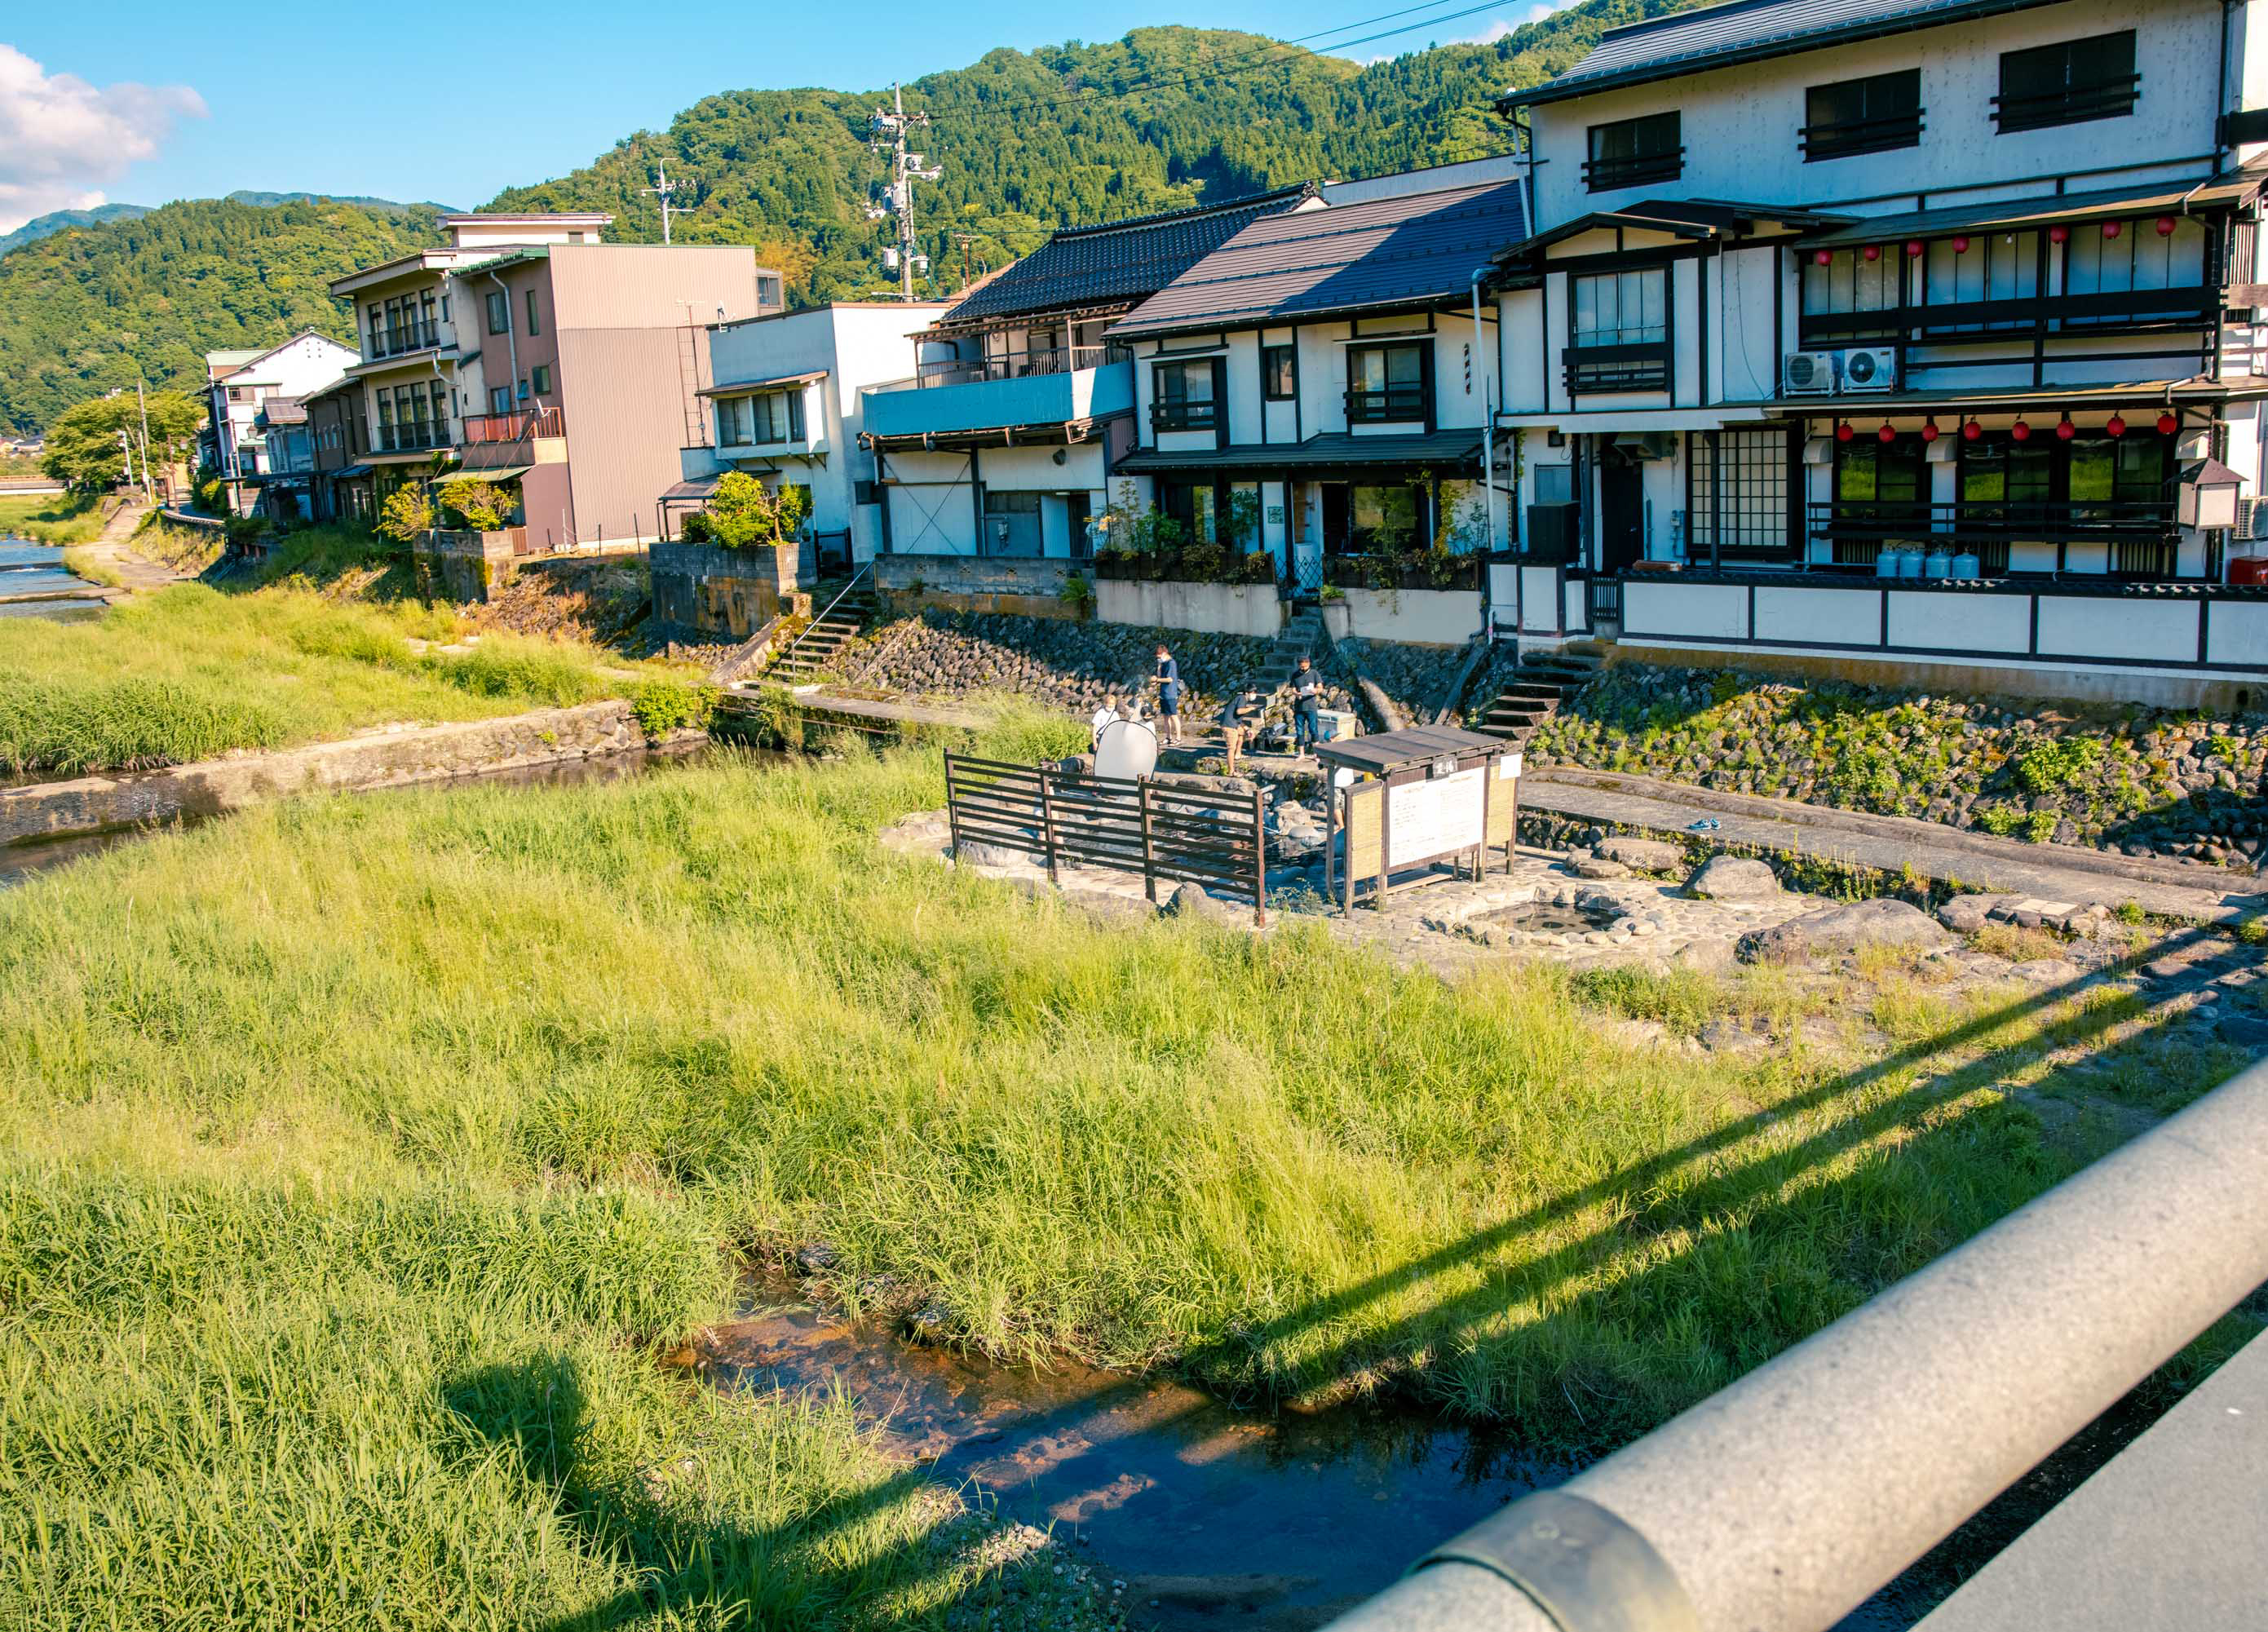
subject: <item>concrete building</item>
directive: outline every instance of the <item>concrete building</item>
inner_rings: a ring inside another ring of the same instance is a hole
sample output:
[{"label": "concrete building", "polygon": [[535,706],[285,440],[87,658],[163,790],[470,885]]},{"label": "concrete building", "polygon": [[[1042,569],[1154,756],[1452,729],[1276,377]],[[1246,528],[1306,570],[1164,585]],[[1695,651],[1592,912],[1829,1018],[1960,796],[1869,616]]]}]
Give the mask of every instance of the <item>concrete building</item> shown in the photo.
[{"label": "concrete building", "polygon": [[735,469],[755,476],[770,488],[801,487],[807,496],[813,573],[872,559],[885,548],[885,512],[863,447],[866,387],[913,377],[924,334],[948,308],[947,303],[847,302],[711,326],[706,336],[709,382],[697,391],[703,408],[681,453],[681,479],[661,496],[670,510],[703,504],[722,476]]},{"label": "concrete building", "polygon": [[1681,661],[1712,653],[1918,681],[2169,699],[2246,695],[2268,668],[2268,600],[2242,587],[2262,464],[2259,192],[2268,151],[2268,50],[2248,8],[2200,0],[1859,0],[1825,9],[1798,0],[1742,0],[1610,30],[1572,72],[1505,100],[1506,115],[1532,122],[1536,235],[1496,261],[1501,429],[1517,450],[1522,565],[1491,575],[1498,626],[1544,643],[1588,634]]},{"label": "concrete building", "polygon": [[298,398],[326,385],[361,361],[357,351],[313,330],[303,331],[271,347],[218,351],[206,354],[208,423],[199,433],[200,463],[232,485],[266,473],[268,454],[264,433],[258,422],[262,404],[276,395]]},{"label": "concrete building", "polygon": [[[347,373],[361,388],[373,500],[442,461],[497,481],[515,500],[514,524],[532,548],[651,537],[653,495],[674,476],[706,323],[780,308],[782,284],[744,247],[611,246],[601,242],[610,215],[575,213],[444,216],[448,242],[335,279],[331,292],[355,304],[367,355]],[[585,432],[570,443],[570,396]]]},{"label": "concrete building", "polygon": [[313,518],[319,521],[367,521],[372,514],[372,471],[364,460],[370,449],[366,410],[367,394],[359,382],[342,376],[330,385],[310,394],[306,400],[313,480],[310,488]]}]

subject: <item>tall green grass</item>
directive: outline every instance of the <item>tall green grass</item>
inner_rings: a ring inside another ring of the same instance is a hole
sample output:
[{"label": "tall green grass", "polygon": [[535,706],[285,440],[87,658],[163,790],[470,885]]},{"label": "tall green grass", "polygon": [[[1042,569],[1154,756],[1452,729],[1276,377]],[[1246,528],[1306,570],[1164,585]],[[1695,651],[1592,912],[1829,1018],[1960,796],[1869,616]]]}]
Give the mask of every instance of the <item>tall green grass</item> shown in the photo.
[{"label": "tall green grass", "polygon": [[[0,897],[0,1619],[53,1624],[658,1625],[820,1626],[923,1622],[979,1589],[947,1503],[913,1475],[886,1471],[839,1412],[718,1399],[656,1369],[651,1355],[726,1309],[737,1265],[824,1240],[846,1296],[876,1278],[946,1305],[959,1339],[1007,1355],[1180,1367],[1226,1391],[1331,1399],[1381,1389],[1508,1422],[1535,1443],[1597,1448],[1640,1431],[1824,1324],[2052,1183],[2116,1135],[2106,1126],[2051,1142],[2012,1087],[2054,1092],[2058,1060],[2136,1021],[2135,1008],[2030,995],[1948,1003],[1885,1058],[1780,1048],[1738,1061],[1624,1042],[1597,1002],[1686,1027],[1743,1002],[1740,990],[1568,981],[1529,966],[1447,986],[1297,927],[1264,939],[1182,920],[1135,927],[876,848],[877,828],[942,794],[932,755],[771,768],[733,759],[600,788],[458,790],[275,806],[57,871]],[[2194,1093],[2229,1062],[2189,1064]]]},{"label": "tall green grass", "polygon": [[0,537],[29,538],[52,546],[87,543],[99,535],[103,524],[99,501],[89,497],[50,496],[0,496]]},{"label": "tall green grass", "polygon": [[[495,633],[461,652],[421,650],[410,641],[451,642],[460,631],[454,613],[411,602],[379,607],[283,586],[236,595],[184,583],[122,603],[96,623],[60,624],[29,618],[0,620],[0,772],[71,773],[187,762],[236,748],[262,748],[332,738],[375,723],[477,719],[621,695],[636,682],[603,653],[578,644]],[[648,681],[666,680],[665,670],[648,668]]]}]

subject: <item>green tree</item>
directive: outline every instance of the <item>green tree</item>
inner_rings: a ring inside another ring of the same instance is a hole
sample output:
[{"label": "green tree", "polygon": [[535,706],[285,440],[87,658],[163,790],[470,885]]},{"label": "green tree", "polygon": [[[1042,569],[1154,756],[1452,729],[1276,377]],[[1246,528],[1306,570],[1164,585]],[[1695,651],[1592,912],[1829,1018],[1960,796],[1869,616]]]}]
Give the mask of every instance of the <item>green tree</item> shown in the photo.
[{"label": "green tree", "polygon": [[405,544],[413,543],[436,526],[435,510],[422,483],[409,483],[393,490],[381,502],[375,528],[379,534]]},{"label": "green tree", "polygon": [[722,476],[705,512],[705,537],[726,548],[748,548],[792,535],[808,510],[808,489],[787,485],[776,492],[746,473],[735,471]]},{"label": "green tree", "polygon": [[[41,469],[80,494],[107,491],[127,474],[128,455],[122,434],[134,444],[133,471],[138,475],[142,463],[141,440],[144,408],[129,389],[77,403],[64,410],[48,427]],[[199,403],[176,392],[149,394],[146,402],[150,462],[157,468],[185,456],[206,416]]]}]

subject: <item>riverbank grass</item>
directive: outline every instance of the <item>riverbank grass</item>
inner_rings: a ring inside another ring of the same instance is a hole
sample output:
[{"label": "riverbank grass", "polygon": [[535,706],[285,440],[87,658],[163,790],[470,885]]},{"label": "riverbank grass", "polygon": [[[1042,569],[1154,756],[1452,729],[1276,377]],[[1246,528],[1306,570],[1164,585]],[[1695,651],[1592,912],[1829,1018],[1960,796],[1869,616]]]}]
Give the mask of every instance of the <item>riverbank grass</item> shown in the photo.
[{"label": "riverbank grass", "polygon": [[409,602],[382,606],[336,600],[291,587],[231,595],[202,585],[179,584],[119,605],[99,621],[67,624],[29,618],[0,620],[0,772],[68,774],[189,762],[233,750],[272,748],[335,738],[377,723],[475,720],[624,695],[638,685],[677,683],[677,671],[663,665],[625,665],[591,646],[496,633],[454,650],[462,626],[453,611]]},{"label": "riverbank grass", "polygon": [[[2073,1053],[2151,1046],[2147,1005],[2054,991],[1949,1000],[1921,971],[1868,1016],[1893,1037],[1856,1054],[1798,1044],[1727,1058],[1648,1041],[1624,1016],[1655,1013],[1672,1033],[1795,1000],[1779,986],[1571,982],[1550,968],[1513,967],[1450,986],[1295,926],[1266,938],[1183,920],[1131,926],[877,848],[880,827],[942,796],[933,753],[767,767],[733,757],[604,787],[458,790],[290,802],[148,841],[0,893],[0,1595],[27,1624],[119,1624],[656,1625],[802,1627],[940,1624],[1000,1585],[918,1472],[884,1468],[839,1409],[718,1397],[659,1361],[730,1305],[739,1269],[823,1243],[833,1291],[850,1301],[936,1303],[946,1338],[1037,1362],[1061,1352],[1123,1367],[1173,1365],[1226,1392],[1333,1400],[1375,1390],[1506,1422],[1537,1447],[1602,1448],[1664,1420],[2032,1197],[2120,1136],[2112,1120],[2080,1112],[2051,1141],[2030,1106],[2063,1090]],[[2150,1056],[2159,1110],[2220,1080],[2227,1060]],[[1079,726],[1027,721],[1020,749],[1062,748]]]},{"label": "riverbank grass", "polygon": [[42,495],[39,496],[0,496],[0,537],[16,536],[50,545],[64,545],[88,543],[100,535],[103,525],[99,499],[70,495]]}]

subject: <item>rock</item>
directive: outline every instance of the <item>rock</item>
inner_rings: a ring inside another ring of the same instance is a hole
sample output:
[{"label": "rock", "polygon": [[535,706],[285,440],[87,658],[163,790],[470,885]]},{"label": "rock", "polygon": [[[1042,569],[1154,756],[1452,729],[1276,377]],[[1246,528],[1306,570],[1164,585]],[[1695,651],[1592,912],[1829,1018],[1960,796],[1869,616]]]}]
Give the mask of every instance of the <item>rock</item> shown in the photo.
[{"label": "rock", "polygon": [[799,1249],[796,1254],[797,1262],[806,1272],[816,1274],[833,1268],[839,1260],[835,1250],[826,1243],[819,1242],[807,1244]]},{"label": "rock", "polygon": [[1692,942],[1672,954],[1668,961],[1673,967],[1701,972],[1717,972],[1728,969],[1734,961],[1734,947],[1730,940],[1717,936],[1711,936]]},{"label": "rock", "polygon": [[1769,866],[1757,859],[1719,854],[1706,860],[1691,874],[1683,888],[1689,895],[1706,899],[1738,900],[1766,898],[1779,896],[1782,888]]},{"label": "rock", "polygon": [[1594,846],[1594,854],[1605,860],[1645,871],[1660,873],[1675,871],[1683,865],[1683,857],[1679,846],[1664,841],[1620,834],[1606,838]]},{"label": "rock", "polygon": [[1937,918],[1947,928],[1962,934],[1972,934],[1977,932],[1992,915],[2021,897],[2011,895],[1965,894],[1954,897],[1938,909]]},{"label": "rock", "polygon": [[2235,1014],[2222,1014],[2216,1017],[2213,1026],[2214,1033],[2225,1041],[2249,1048],[2268,1047],[2268,1019]]},{"label": "rock", "polygon": [[1704,1028],[1699,1034],[1700,1043],[1712,1052],[1744,1052],[1763,1047],[1768,1039],[1748,1028],[1744,1023],[1732,1020],[1719,1020]]},{"label": "rock", "polygon": [[1747,962],[1788,963],[1807,957],[1854,954],[1864,948],[1877,946],[1938,947],[1947,942],[1947,932],[1919,910],[1903,901],[1879,898],[1842,905],[1805,915],[1742,937],[1738,956]]},{"label": "rock", "polygon": [[968,840],[962,843],[955,852],[955,860],[969,866],[1028,867],[1040,865],[1039,859],[1033,854],[983,841]]},{"label": "rock", "polygon": [[1569,865],[1578,877],[1593,880],[1619,879],[1630,876],[1631,869],[1617,860],[1602,859],[1595,855],[1587,856],[1577,855],[1571,859]]},{"label": "rock", "polygon": [[2074,978],[2082,971],[2071,964],[2055,959],[2034,959],[2014,964],[2010,971],[2015,977],[2035,984],[2044,985],[2059,983]]},{"label": "rock", "polygon": [[1180,884],[1167,899],[1158,907],[1159,915],[1180,918],[1195,918],[1222,924],[1241,922],[1242,917],[1236,908],[1211,896],[1196,883],[1185,882]]}]

